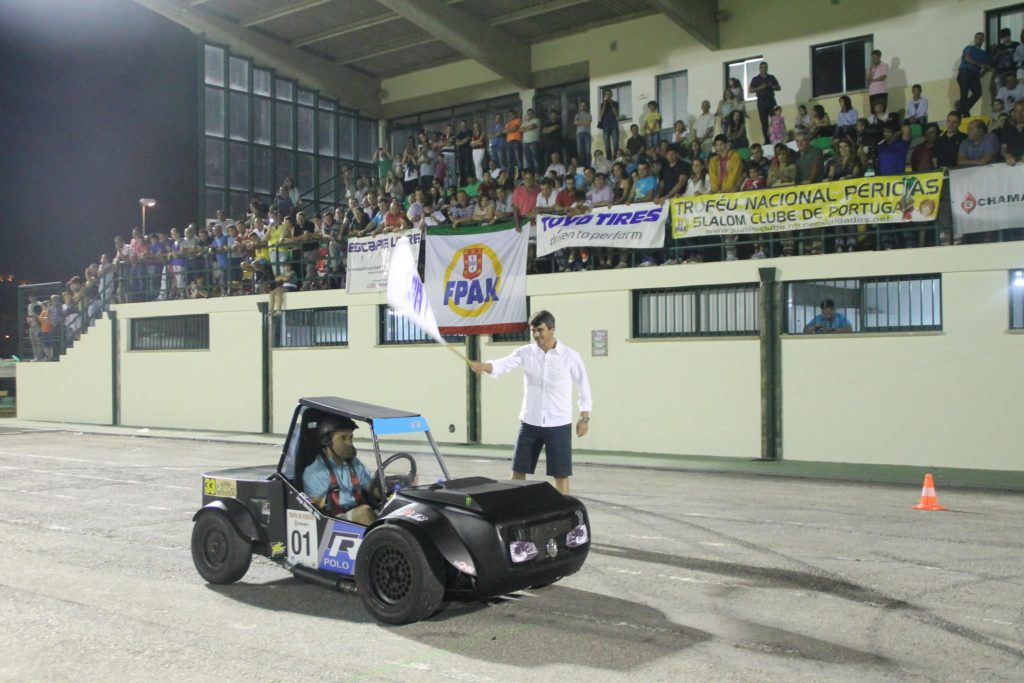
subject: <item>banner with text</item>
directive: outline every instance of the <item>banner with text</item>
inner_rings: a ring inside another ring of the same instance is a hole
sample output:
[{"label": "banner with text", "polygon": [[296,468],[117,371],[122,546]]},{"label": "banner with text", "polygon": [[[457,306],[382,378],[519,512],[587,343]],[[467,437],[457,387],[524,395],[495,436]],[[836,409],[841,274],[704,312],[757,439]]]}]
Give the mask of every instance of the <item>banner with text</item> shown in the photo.
[{"label": "banner with text", "polygon": [[592,209],[589,213],[573,216],[537,215],[537,256],[543,256],[566,247],[637,249],[661,248],[664,243],[664,227],[668,213],[667,205],[659,206],[653,203],[619,205]]},{"label": "banner with text", "polygon": [[1024,226],[1024,165],[1020,164],[1011,167],[1005,164],[995,164],[980,167],[950,170],[950,193],[955,231],[960,234],[1020,227]]},{"label": "banner with text", "polygon": [[529,234],[527,230],[519,231],[509,224],[495,226],[437,227],[429,228],[426,243],[426,283],[427,295],[442,334],[492,334],[525,330],[527,322],[526,281],[526,265]]},{"label": "banner with text", "polygon": [[943,181],[942,171],[898,176],[879,176],[818,184],[789,186],[755,191],[673,198],[671,224],[674,238],[778,232],[814,228],[875,223],[897,223],[934,220],[938,215],[938,207]]},{"label": "banner with text", "polygon": [[391,250],[402,236],[406,237],[412,249],[414,262],[418,262],[422,239],[419,229],[410,229],[405,231],[380,235],[349,239],[347,259],[347,293],[367,293],[387,290],[388,268]]}]

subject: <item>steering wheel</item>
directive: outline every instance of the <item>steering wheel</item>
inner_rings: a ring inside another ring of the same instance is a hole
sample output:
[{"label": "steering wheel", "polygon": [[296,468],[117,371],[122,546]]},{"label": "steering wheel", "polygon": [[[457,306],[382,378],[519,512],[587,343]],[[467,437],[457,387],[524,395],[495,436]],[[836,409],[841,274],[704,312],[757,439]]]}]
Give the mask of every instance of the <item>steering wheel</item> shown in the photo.
[{"label": "steering wheel", "polygon": [[[382,462],[381,469],[374,473],[372,481],[371,489],[373,489],[371,493],[379,502],[386,498],[389,493],[395,489],[396,484],[403,488],[413,486],[417,476],[417,465],[415,459],[408,453],[404,452],[400,452],[392,455]],[[398,475],[385,475],[385,479],[386,492],[380,497],[377,496],[377,485],[380,480],[380,472],[386,471],[387,467],[398,460],[407,460],[410,468],[406,474]]]}]

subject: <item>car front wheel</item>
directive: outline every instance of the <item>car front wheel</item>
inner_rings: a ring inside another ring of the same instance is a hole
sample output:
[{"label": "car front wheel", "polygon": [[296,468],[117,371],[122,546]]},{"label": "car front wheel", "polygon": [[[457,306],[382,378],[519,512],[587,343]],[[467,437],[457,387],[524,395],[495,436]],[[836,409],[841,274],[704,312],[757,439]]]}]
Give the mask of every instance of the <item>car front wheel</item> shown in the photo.
[{"label": "car front wheel", "polygon": [[445,591],[443,566],[440,557],[430,548],[424,548],[412,533],[397,525],[384,525],[372,530],[367,536],[358,552],[355,572],[357,589],[366,608],[377,620],[390,624],[404,624],[427,618],[440,607]]},{"label": "car front wheel", "polygon": [[252,552],[250,542],[240,535],[225,515],[217,512],[207,512],[200,516],[194,525],[191,542],[192,555],[195,566],[200,575],[207,581],[214,584],[228,584],[239,580],[246,574],[251,562]]}]

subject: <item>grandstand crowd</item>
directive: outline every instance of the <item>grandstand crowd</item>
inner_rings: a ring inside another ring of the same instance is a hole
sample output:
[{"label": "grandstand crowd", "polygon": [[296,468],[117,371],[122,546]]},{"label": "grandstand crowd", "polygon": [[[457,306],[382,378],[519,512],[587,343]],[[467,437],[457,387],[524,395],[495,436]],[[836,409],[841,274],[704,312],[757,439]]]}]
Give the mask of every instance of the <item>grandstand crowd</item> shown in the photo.
[{"label": "grandstand crowd", "polygon": [[[979,32],[962,51],[956,79],[960,97],[954,110],[935,115],[921,86],[913,85],[904,111],[889,111],[888,66],[880,50],[873,51],[866,76],[871,112],[858,112],[847,95],[840,96],[838,111],[829,113],[822,104],[798,105],[796,120],[786,122],[776,96],[782,87],[765,62],[747,86],[732,78],[716,105],[704,99],[694,121],[663,122],[657,101],[649,101],[623,141],[620,137],[619,103],[605,90],[596,112],[582,101],[568,131],[563,131],[561,113],[509,110],[490,121],[461,121],[442,130],[421,130],[398,150],[376,149],[376,174],[356,179],[344,172],[344,203],[318,213],[288,177],[274,198],[252,196],[247,215],[228,217],[221,211],[205,224],[146,234],[134,227],[129,237],[114,237],[113,249],[68,282],[63,294],[28,303],[27,324],[36,360],[55,359],[61,348],[113,303],[344,287],[347,239],[440,225],[463,226],[509,222],[527,230],[538,213],[579,214],[605,205],[668,201],[674,197],[733,192],[998,163],[1017,164],[1024,158],[1024,33],[1018,43],[1004,28],[994,49],[984,50],[985,34]],[[899,235],[863,226],[848,234],[818,230],[798,241],[789,233],[776,240],[700,238],[673,241],[667,230],[664,249],[631,253],[621,250],[564,250],[544,259],[529,258],[529,273],[661,265],[716,260],[952,244],[947,200],[940,230],[903,230]],[[970,117],[990,73],[990,116]],[[746,93],[756,97],[747,111]],[[591,139],[596,127],[602,139]]]}]

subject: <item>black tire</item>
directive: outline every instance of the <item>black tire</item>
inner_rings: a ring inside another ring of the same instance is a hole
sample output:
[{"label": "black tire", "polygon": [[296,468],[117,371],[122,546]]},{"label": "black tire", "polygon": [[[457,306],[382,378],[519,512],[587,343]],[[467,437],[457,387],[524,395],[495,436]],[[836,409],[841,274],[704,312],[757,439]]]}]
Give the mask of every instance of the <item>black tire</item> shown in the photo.
[{"label": "black tire", "polygon": [[252,549],[249,540],[240,535],[225,515],[218,512],[206,512],[199,517],[194,526],[191,539],[192,556],[197,571],[208,582],[214,584],[229,584],[237,581],[245,575],[251,563]]},{"label": "black tire", "polygon": [[381,622],[398,625],[418,621],[428,617],[438,610],[442,602],[445,590],[442,560],[432,548],[425,548],[412,533],[398,525],[389,524],[377,527],[369,532],[358,551],[355,570],[356,586],[366,609]]}]

